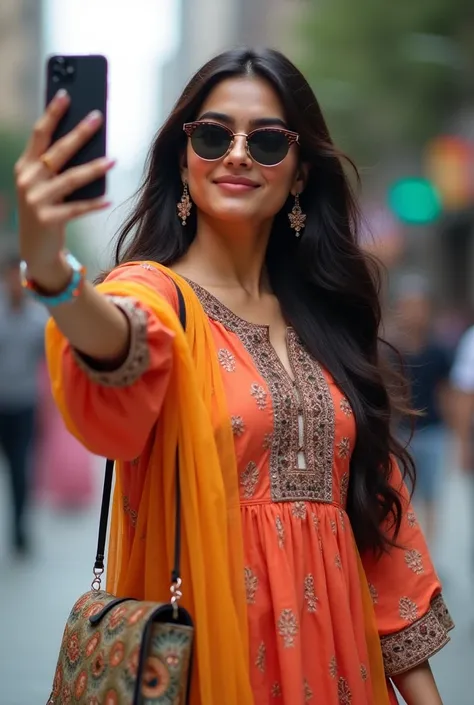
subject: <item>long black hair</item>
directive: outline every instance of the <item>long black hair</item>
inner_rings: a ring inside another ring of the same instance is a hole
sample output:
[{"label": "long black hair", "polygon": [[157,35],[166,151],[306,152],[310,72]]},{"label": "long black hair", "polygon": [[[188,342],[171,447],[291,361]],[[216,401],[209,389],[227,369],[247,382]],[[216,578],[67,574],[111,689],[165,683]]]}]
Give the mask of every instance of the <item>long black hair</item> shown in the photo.
[{"label": "long black hair", "polygon": [[[399,462],[403,475],[414,479],[414,468],[410,457],[391,432],[392,411],[397,407],[384,376],[380,350],[381,309],[379,301],[380,279],[377,266],[359,247],[357,238],[358,208],[344,165],[345,157],[334,147],[316,97],[300,71],[282,54],[273,50],[236,49],[221,54],[210,61],[191,79],[152,145],[145,176],[135,208],[119,233],[115,255],[116,265],[135,260],[152,260],[170,266],[185,254],[196,234],[195,208],[184,229],[175,212],[181,194],[180,157],[187,146],[182,124],[196,119],[199,109],[212,89],[227,77],[260,76],[271,84],[281,99],[290,128],[300,134],[301,160],[309,165],[308,181],[299,201],[307,216],[305,229],[300,239],[289,236],[287,214],[292,205],[291,197],[274,219],[267,252],[266,264],[271,285],[285,316],[314,356],[331,374],[352,405],[357,427],[357,441],[352,455],[347,509],[360,551],[371,549],[379,553],[396,541],[402,516],[402,505],[398,491],[390,484],[392,456]],[[385,521],[392,527],[389,531],[382,529]]]}]

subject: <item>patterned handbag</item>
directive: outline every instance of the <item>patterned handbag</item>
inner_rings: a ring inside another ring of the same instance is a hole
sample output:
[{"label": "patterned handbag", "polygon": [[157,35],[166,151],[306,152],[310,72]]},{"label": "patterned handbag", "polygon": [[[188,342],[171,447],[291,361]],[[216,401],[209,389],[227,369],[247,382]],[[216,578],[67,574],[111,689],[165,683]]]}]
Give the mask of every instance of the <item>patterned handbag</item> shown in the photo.
[{"label": "patterned handbag", "polygon": [[[174,567],[171,578],[171,598],[169,603],[139,601],[132,598],[118,598],[101,590],[101,577],[104,572],[105,549],[114,464],[113,460],[107,460],[100,518],[97,552],[94,568],[94,580],[90,590],[79,598],[72,609],[65,628],[51,694],[46,705],[186,705],[189,701],[194,626],[190,614],[178,604],[181,597],[180,558],[181,534],[181,506],[178,453],[176,459],[176,518]],[[180,321],[185,329],[186,315],[183,295],[177,286]]]}]

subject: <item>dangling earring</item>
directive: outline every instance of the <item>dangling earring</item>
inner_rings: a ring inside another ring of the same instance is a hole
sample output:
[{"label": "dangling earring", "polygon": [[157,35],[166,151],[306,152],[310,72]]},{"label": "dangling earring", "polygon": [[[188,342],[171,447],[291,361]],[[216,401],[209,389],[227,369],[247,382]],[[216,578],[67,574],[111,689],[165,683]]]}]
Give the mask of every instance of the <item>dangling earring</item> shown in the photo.
[{"label": "dangling earring", "polygon": [[291,212],[288,216],[290,223],[290,228],[295,230],[295,234],[297,238],[301,236],[301,231],[305,226],[306,216],[303,212],[300,205],[299,200],[299,194],[297,193],[295,197],[294,205]]},{"label": "dangling earring", "polygon": [[191,212],[192,206],[192,202],[189,195],[188,186],[186,181],[184,181],[183,186],[183,193],[180,200],[177,205],[177,209],[178,215],[181,221],[182,226],[185,226],[188,218]]}]

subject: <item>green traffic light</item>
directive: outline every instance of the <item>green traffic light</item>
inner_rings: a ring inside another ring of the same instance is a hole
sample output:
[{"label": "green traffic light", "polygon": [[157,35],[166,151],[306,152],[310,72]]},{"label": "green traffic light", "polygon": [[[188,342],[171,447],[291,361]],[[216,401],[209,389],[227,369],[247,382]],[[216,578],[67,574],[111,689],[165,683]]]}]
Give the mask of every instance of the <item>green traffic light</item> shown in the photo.
[{"label": "green traffic light", "polygon": [[420,178],[405,178],[395,183],[389,191],[388,198],[389,206],[392,211],[399,219],[408,224],[422,225],[431,223],[438,219],[442,211],[442,206],[441,201],[436,189],[430,181]]}]

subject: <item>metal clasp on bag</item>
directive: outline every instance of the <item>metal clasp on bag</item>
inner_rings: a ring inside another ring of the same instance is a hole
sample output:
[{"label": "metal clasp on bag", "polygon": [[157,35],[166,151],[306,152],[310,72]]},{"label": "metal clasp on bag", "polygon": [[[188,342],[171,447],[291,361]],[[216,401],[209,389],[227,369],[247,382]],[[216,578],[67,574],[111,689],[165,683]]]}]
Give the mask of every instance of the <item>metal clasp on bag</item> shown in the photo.
[{"label": "metal clasp on bag", "polygon": [[104,573],[104,569],[102,568],[95,568],[94,566],[93,572],[95,577],[91,585],[91,589],[95,591],[100,591],[101,589],[101,577]]},{"label": "metal clasp on bag", "polygon": [[171,599],[171,604],[173,608],[173,615],[176,620],[178,618],[179,610],[179,601],[182,597],[182,593],[180,589],[182,584],[182,580],[178,577],[170,586],[170,591],[172,596]]}]

